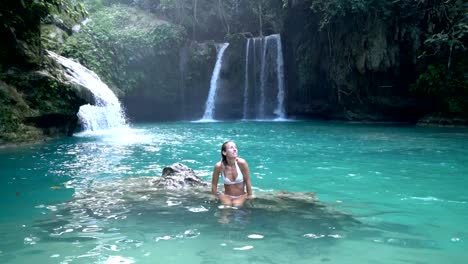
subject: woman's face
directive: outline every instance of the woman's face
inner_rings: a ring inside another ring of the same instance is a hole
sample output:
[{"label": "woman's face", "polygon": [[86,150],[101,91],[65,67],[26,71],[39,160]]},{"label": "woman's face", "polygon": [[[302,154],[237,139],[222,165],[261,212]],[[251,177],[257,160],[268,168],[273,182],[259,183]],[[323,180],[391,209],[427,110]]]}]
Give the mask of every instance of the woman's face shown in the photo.
[{"label": "woman's face", "polygon": [[223,154],[228,158],[234,158],[238,156],[238,151],[236,146],[235,143],[231,142],[228,142],[225,146],[225,151],[223,151]]}]

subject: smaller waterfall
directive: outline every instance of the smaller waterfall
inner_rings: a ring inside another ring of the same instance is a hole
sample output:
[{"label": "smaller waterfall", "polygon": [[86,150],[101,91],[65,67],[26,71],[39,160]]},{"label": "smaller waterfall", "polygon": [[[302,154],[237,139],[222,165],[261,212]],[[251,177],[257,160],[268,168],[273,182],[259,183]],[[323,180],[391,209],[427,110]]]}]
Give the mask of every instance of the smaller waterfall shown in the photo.
[{"label": "smaller waterfall", "polygon": [[205,111],[203,116],[201,120],[206,121],[214,120],[213,119],[215,109],[215,105],[216,93],[218,86],[218,79],[222,64],[222,60],[224,52],[229,45],[229,43],[223,43],[218,51],[216,63],[213,71],[210,83],[210,88],[208,97],[206,102]]},{"label": "smaller waterfall", "polygon": [[95,101],[95,105],[89,105],[89,104],[81,106],[78,113],[79,118],[84,127],[85,131],[93,131],[110,129],[115,128],[122,128],[126,126],[125,116],[118,99],[105,83],[104,84],[95,73],[82,65],[72,60],[59,55],[53,52],[48,51],[49,56],[53,58],[63,66],[66,68],[65,76],[72,82],[85,87],[93,93]]}]

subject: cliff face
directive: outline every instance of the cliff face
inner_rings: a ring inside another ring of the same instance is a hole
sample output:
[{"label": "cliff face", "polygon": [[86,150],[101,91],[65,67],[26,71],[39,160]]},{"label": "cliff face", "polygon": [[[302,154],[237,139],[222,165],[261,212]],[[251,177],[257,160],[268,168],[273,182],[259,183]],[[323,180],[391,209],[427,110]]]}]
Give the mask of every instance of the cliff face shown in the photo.
[{"label": "cliff face", "polygon": [[0,65],[3,73],[9,66],[16,66],[27,69],[36,68],[40,61],[42,51],[41,49],[40,32],[39,28],[40,24],[40,18],[39,14],[40,10],[28,7],[23,1],[14,1],[9,0],[5,1],[2,1],[2,5],[0,8],[0,36],[2,37],[2,41],[0,41]]},{"label": "cliff face", "polygon": [[135,62],[149,68],[145,72],[146,78],[142,79],[135,88],[122,96],[122,101],[125,106],[127,115],[134,121],[156,121],[179,120],[191,120],[200,119],[203,115],[206,96],[209,93],[211,72],[216,58],[216,49],[213,43],[186,42],[179,50],[179,52],[168,57],[160,58],[162,57],[151,56],[146,59],[152,62],[146,65],[143,61]]},{"label": "cliff face", "polygon": [[415,121],[428,109],[424,102],[417,100],[410,91],[410,86],[417,79],[416,68],[418,49],[421,45],[421,32],[416,25],[395,18],[379,16],[375,14],[346,16],[337,18],[320,29],[318,14],[306,7],[311,4],[306,0],[289,9],[284,31],[288,92],[288,111],[290,115],[295,116],[377,121]]},{"label": "cliff face", "polygon": [[74,130],[77,123],[77,114],[79,107],[87,102],[80,94],[78,87],[72,87],[64,81],[58,66],[50,66],[46,67],[39,67],[34,70],[27,71],[16,68],[9,68],[6,72],[2,73],[0,80],[0,144],[7,143],[36,141],[44,138],[70,135]]},{"label": "cliff face", "polygon": [[76,115],[81,105],[87,103],[80,95],[79,88],[72,87],[65,82],[60,67],[45,56],[41,43],[39,10],[29,7],[22,1],[5,1],[2,5],[2,10],[0,33],[1,40],[0,45],[0,145],[5,143],[26,142],[39,140],[48,137],[63,136],[71,133],[76,125],[77,121]]}]

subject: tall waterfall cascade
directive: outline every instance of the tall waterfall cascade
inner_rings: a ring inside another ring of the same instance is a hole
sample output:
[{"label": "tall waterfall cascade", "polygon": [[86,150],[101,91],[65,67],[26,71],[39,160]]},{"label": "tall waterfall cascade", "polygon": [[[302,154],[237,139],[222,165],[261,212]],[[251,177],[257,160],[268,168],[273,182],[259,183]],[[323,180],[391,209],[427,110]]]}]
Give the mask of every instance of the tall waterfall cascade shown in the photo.
[{"label": "tall waterfall cascade", "polygon": [[48,50],[48,55],[58,62],[66,69],[65,76],[72,82],[87,88],[93,93],[95,101],[95,105],[91,105],[89,104],[81,106],[77,115],[85,130],[86,131],[95,131],[127,127],[125,115],[123,110],[117,97],[109,88],[95,73],[82,65],[72,60],[59,55]]},{"label": "tall waterfall cascade", "polygon": [[209,93],[206,102],[205,107],[205,111],[201,121],[214,121],[215,103],[216,95],[218,87],[218,81],[222,63],[223,56],[226,49],[229,45],[229,43],[222,43],[224,44],[220,44],[214,69],[212,73],[212,77],[211,77]]},{"label": "tall waterfall cascade", "polygon": [[282,51],[281,38],[279,34],[269,35],[271,36],[250,38],[246,40],[245,67],[243,102],[243,119],[257,119],[264,120],[269,119],[282,120],[286,118],[284,102],[285,95],[284,80],[284,64]]}]

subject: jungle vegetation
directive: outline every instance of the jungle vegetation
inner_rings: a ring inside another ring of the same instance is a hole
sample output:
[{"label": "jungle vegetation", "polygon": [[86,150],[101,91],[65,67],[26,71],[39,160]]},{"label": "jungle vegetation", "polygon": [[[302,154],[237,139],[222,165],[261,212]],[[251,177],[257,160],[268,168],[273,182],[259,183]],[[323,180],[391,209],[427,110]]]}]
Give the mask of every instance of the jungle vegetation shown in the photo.
[{"label": "jungle vegetation", "polygon": [[[98,73],[123,100],[136,101],[150,98],[149,104],[160,104],[165,111],[173,104],[185,104],[202,99],[215,54],[214,43],[232,41],[230,73],[223,73],[226,80],[236,79],[242,71],[239,66],[244,52],[242,43],[246,38],[281,33],[283,41],[286,72],[287,96],[287,111],[291,115],[352,120],[377,120],[396,119],[409,109],[416,114],[412,117],[415,121],[424,116],[468,120],[468,65],[467,46],[468,24],[468,2],[461,0],[159,0],[3,0],[0,9],[0,126],[0,134],[16,135],[32,117],[47,116],[68,104],[78,103],[64,87],[35,77],[37,72],[55,67],[46,56],[46,48],[72,58]],[[198,108],[190,106],[185,112],[196,112]],[[382,113],[378,118],[373,113]]]}]

